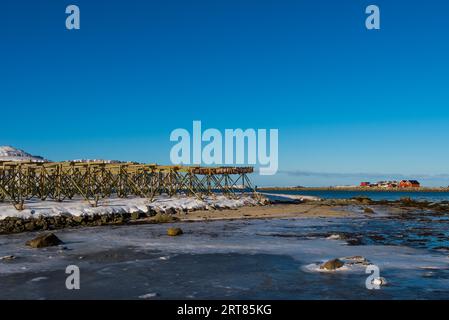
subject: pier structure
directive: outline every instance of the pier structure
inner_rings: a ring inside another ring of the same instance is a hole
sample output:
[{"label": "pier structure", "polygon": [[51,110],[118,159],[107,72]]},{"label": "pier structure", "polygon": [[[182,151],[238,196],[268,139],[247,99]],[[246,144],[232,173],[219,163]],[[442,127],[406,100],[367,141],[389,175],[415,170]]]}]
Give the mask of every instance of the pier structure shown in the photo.
[{"label": "pier structure", "polygon": [[138,196],[153,200],[156,195],[165,194],[172,196],[178,194],[192,195],[201,198],[205,195],[212,195],[220,193],[233,198],[237,193],[251,192],[256,193],[248,175],[253,172],[253,167],[210,167],[165,165],[132,163],[84,162],[0,162],[0,202],[9,201],[19,210],[24,209],[25,200],[36,199],[44,200],[49,199],[61,201],[75,197],[82,197],[93,206],[97,206],[99,200],[114,196],[125,198],[129,196]]}]

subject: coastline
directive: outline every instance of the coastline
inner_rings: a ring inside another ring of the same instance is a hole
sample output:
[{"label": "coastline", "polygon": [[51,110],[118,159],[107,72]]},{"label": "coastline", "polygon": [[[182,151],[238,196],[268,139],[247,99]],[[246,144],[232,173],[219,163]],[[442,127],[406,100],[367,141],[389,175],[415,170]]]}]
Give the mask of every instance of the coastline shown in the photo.
[{"label": "coastline", "polygon": [[81,207],[79,202],[68,201],[63,203],[45,202],[41,201],[34,203],[34,209],[27,209],[31,212],[17,212],[16,216],[4,216],[0,221],[0,235],[38,231],[49,231],[63,229],[100,226],[151,224],[185,222],[196,222],[230,220],[303,218],[344,218],[352,216],[359,216],[376,217],[377,213],[387,211],[395,215],[405,215],[412,210],[429,211],[436,213],[448,212],[449,205],[446,201],[439,202],[419,201],[408,198],[404,198],[400,200],[375,200],[365,197],[357,197],[349,199],[331,199],[325,200],[313,197],[304,197],[296,195],[281,195],[284,200],[270,201],[263,197],[258,200],[248,196],[241,196],[235,199],[229,199],[222,196],[214,197],[201,201],[192,197],[164,197],[152,202],[140,198],[130,199],[114,199],[100,207],[92,208],[85,204]]},{"label": "coastline", "polygon": [[263,203],[251,202],[247,200],[237,205],[229,204],[221,206],[210,206],[188,209],[170,206],[163,210],[145,209],[140,205],[140,210],[134,211],[128,208],[120,207],[121,211],[116,209],[111,212],[103,207],[103,214],[94,213],[90,214],[82,214],[70,216],[65,214],[47,216],[25,217],[6,217],[0,220],[0,235],[39,231],[49,231],[63,229],[115,225],[127,225],[150,224],[185,222],[196,222],[230,220],[263,219],[294,218],[307,218],[346,217],[355,214],[349,210],[345,210],[344,205],[334,204],[318,201],[307,201],[303,202],[294,200],[284,203]]},{"label": "coastline", "polygon": [[[438,223],[428,224],[429,214],[424,211],[403,220],[400,215],[388,216],[381,211],[382,205],[372,205],[376,213],[371,215],[358,211],[363,205],[348,206],[345,210],[354,212],[354,217],[311,217],[305,208],[325,208],[329,205],[324,201],[319,204],[306,203],[291,205],[285,204],[267,205],[267,211],[286,209],[303,208],[303,214],[292,218],[267,218],[228,220],[173,221],[167,224],[149,223],[138,225],[138,221],[118,227],[108,226],[85,228],[68,228],[54,233],[64,244],[36,249],[25,245],[36,233],[26,233],[0,237],[0,264],[2,268],[0,275],[0,297],[11,299],[96,299],[100,298],[121,299],[159,299],[252,298],[256,298],[340,299],[344,297],[380,299],[392,296],[405,299],[438,298],[448,293],[447,285],[440,280],[449,277],[447,266],[447,239],[445,225],[438,216],[433,216]],[[379,267],[388,284],[374,293],[365,288],[365,268],[368,263]],[[82,290],[61,290],[65,267],[76,264],[82,272]],[[323,271],[320,266],[333,259],[339,259],[346,264],[341,268]],[[182,228],[183,234],[174,237],[167,234],[167,228]],[[216,210],[222,218],[228,212],[236,214],[239,210]],[[338,210],[336,203],[331,209]]]},{"label": "coastline", "polygon": [[449,187],[427,187],[405,188],[391,188],[369,187],[258,187],[257,190],[260,191],[322,191],[347,191],[370,192],[402,192],[406,193],[415,192],[449,192]]},{"label": "coastline", "polygon": [[0,234],[10,234],[31,231],[39,231],[63,229],[77,227],[87,227],[107,225],[122,225],[137,221],[141,223],[152,223],[171,222],[179,220],[175,215],[183,215],[200,210],[217,212],[224,209],[235,209],[240,207],[263,206],[269,201],[264,197],[260,198],[243,194],[238,197],[230,198],[223,195],[214,195],[201,198],[190,196],[159,196],[152,200],[138,197],[128,198],[108,198],[103,200],[99,206],[93,207],[86,201],[82,199],[75,199],[67,201],[45,201],[37,200],[26,203],[26,209],[18,211],[9,203],[0,203]]},{"label": "coastline", "polygon": [[[407,199],[396,201],[375,201],[365,197],[350,199],[302,201],[297,199],[262,205],[248,205],[236,208],[214,208],[163,213],[131,219],[129,213],[115,215],[124,219],[118,223],[114,221],[103,223],[103,218],[111,219],[110,215],[94,215],[81,217],[85,224],[55,229],[40,230],[0,236],[0,281],[3,285],[0,296],[12,299],[81,299],[104,298],[122,299],[219,298],[248,298],[291,297],[293,291],[296,298],[342,298],[342,285],[357,298],[384,298],[390,296],[411,299],[422,297],[421,290],[410,290],[409,283],[433,290],[426,291],[426,297],[435,299],[448,292],[439,279],[449,277],[447,262],[449,250],[447,229],[449,201],[437,203]],[[378,265],[388,284],[374,296],[364,286],[366,264]],[[83,275],[83,291],[59,290],[66,265],[78,265]],[[345,262],[342,268],[322,271],[321,266],[335,259]],[[57,243],[31,247],[28,243],[40,241],[48,235],[56,237]],[[177,229],[182,231],[175,236],[167,231]],[[49,222],[57,217],[41,219]]]}]

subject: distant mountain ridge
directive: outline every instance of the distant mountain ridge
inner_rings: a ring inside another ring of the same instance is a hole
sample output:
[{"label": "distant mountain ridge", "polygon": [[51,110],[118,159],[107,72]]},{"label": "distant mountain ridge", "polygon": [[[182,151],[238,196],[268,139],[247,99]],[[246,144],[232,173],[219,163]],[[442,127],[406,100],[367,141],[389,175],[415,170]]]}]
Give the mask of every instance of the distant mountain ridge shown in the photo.
[{"label": "distant mountain ridge", "polygon": [[[32,155],[20,149],[15,148],[11,146],[0,146],[0,161],[21,161],[44,162],[51,162],[41,156]],[[68,160],[68,162],[86,163],[90,162],[107,163],[123,163],[123,161],[114,160],[96,159],[77,159],[73,160]]]},{"label": "distant mountain ridge", "polygon": [[0,161],[27,161],[40,162],[44,162],[49,161],[44,158],[40,156],[38,156],[32,155],[20,149],[15,148],[11,146],[0,146]]}]

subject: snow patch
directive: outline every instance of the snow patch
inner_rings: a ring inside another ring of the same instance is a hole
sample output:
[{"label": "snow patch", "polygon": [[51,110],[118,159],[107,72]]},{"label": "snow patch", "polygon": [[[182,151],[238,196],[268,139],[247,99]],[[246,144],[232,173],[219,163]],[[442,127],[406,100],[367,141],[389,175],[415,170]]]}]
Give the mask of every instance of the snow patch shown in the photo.
[{"label": "snow patch", "polygon": [[258,201],[250,196],[242,196],[232,199],[222,195],[204,197],[203,199],[187,196],[175,196],[171,197],[164,195],[156,197],[153,202],[148,199],[135,197],[133,198],[109,198],[99,202],[99,207],[92,207],[88,202],[83,199],[76,199],[59,202],[48,200],[44,201],[33,199],[25,203],[25,209],[21,211],[17,211],[9,202],[0,203],[0,220],[10,217],[16,217],[26,219],[31,218],[61,216],[72,216],[116,214],[134,213],[136,212],[147,213],[153,210],[158,212],[181,211],[207,210],[212,209],[235,209],[244,206],[258,205]]}]

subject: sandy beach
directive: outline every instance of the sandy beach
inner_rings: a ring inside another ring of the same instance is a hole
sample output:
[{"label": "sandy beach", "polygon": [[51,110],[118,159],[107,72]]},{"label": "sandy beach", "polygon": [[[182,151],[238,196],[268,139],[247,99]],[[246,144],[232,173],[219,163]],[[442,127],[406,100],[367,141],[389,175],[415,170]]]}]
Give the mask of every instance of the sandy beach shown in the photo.
[{"label": "sandy beach", "polygon": [[176,217],[183,221],[223,220],[248,219],[284,218],[309,217],[345,217],[355,214],[341,206],[334,206],[309,203],[305,203],[303,204],[273,204],[264,206],[250,207],[241,207],[236,209],[214,210],[213,211],[207,210],[194,211],[184,215],[177,214]]}]

